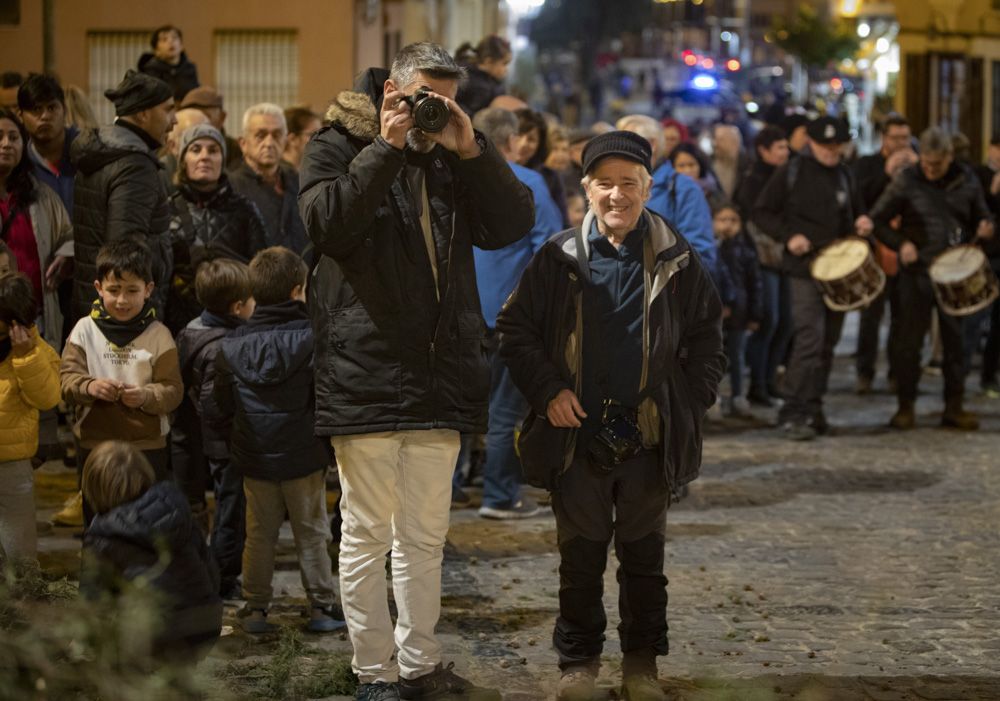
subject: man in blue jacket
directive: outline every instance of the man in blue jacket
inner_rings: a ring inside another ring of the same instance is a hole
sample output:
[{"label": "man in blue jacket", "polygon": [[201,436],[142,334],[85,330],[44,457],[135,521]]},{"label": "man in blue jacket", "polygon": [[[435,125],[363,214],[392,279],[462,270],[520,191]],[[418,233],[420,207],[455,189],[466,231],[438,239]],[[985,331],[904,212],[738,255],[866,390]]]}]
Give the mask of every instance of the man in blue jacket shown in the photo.
[{"label": "man in blue jacket", "polygon": [[486,440],[486,461],[483,471],[484,483],[483,502],[478,514],[484,518],[504,519],[527,518],[538,514],[540,510],[537,503],[521,494],[522,469],[514,448],[514,429],[529,411],[527,401],[514,385],[507,367],[498,354],[498,339],[495,331],[496,319],[501,307],[514,289],[528,263],[549,237],[562,230],[562,218],[541,174],[513,162],[513,140],[518,132],[518,121],[513,112],[499,108],[488,108],[477,113],[473,125],[486,136],[506,160],[517,178],[531,190],[535,204],[535,223],[528,235],[518,241],[497,250],[473,249],[478,289],[484,318],[487,326],[487,343],[490,355],[491,383],[488,430]]},{"label": "man in blue jacket", "polygon": [[692,179],[675,171],[668,157],[662,128],[658,122],[649,116],[636,114],[623,117],[616,124],[617,129],[633,132],[648,140],[652,149],[654,169],[652,175],[652,189],[646,207],[669,222],[682,234],[699,256],[713,280],[717,273],[717,255],[710,209],[700,186]]}]

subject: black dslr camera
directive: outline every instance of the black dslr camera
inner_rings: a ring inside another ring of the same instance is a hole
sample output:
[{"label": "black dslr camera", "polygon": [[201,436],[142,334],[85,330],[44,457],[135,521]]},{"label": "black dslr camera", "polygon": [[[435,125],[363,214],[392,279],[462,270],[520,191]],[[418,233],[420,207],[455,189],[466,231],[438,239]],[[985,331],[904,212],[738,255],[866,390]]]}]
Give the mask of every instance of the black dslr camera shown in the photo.
[{"label": "black dslr camera", "polygon": [[641,431],[638,425],[635,410],[621,408],[617,413],[609,417],[609,409],[619,404],[611,400],[605,400],[602,415],[602,424],[599,431],[590,441],[587,450],[590,465],[599,472],[606,474],[612,472],[614,467],[640,454],[643,448]]},{"label": "black dslr camera", "polygon": [[420,90],[411,95],[400,99],[410,106],[415,126],[425,132],[434,133],[442,131],[447,125],[451,117],[451,113],[444,101],[437,97],[429,95],[426,91]]}]

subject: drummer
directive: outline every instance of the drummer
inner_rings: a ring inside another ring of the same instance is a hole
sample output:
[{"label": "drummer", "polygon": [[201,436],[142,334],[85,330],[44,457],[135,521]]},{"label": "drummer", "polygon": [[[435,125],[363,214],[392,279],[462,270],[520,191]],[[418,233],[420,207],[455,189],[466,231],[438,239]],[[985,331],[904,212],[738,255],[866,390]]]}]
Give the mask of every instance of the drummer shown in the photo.
[{"label": "drummer", "polygon": [[[921,372],[920,359],[924,338],[930,325],[932,311],[938,306],[928,273],[928,267],[938,255],[954,245],[992,239],[995,227],[980,185],[971,169],[954,159],[951,138],[942,130],[933,126],[922,133],[919,143],[919,163],[903,170],[884,192],[870,212],[878,239],[899,253],[900,270],[898,288],[901,315],[897,356],[894,363],[898,385],[898,409],[889,422],[892,428],[909,429],[915,426],[914,406]],[[961,320],[938,309],[940,334],[944,353],[943,367],[945,408],[941,418],[941,425],[964,430],[977,430],[978,418],[963,408],[964,383]],[[889,223],[896,215],[901,215],[901,226],[895,230]]]},{"label": "drummer", "polygon": [[841,147],[850,140],[845,122],[830,117],[819,117],[807,126],[808,144],[802,156],[777,169],[759,196],[751,216],[757,227],[784,244],[782,268],[789,275],[793,333],[792,350],[781,387],[785,400],[779,412],[779,425],[787,437],[794,440],[811,440],[828,429],[822,405],[832,364],[833,350],[839,338],[844,314],[828,310],[809,271],[809,264],[819,250],[836,240],[855,233],[871,234],[871,221],[862,215],[864,208],[851,171],[841,163]]}]

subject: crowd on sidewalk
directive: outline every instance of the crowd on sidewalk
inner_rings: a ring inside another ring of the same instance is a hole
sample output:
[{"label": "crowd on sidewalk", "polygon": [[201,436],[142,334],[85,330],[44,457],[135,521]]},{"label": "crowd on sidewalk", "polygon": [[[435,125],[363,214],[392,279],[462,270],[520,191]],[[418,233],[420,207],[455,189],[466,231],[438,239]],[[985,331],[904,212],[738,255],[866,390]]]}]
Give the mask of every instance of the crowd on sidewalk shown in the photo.
[{"label": "crowd on sidewalk", "polygon": [[[955,149],[956,136],[932,126],[916,138],[901,114],[880,122],[881,150],[855,160],[846,122],[790,109],[760,126],[744,149],[744,125],[721,122],[698,135],[670,116],[635,114],[573,130],[507,92],[504,84],[512,48],[497,35],[449,53],[430,42],[404,47],[388,68],[369,68],[320,115],[305,106],[252,105],[241,117],[238,137],[227,134],[223,94],[200,81],[177,26],[153,31],[150,51],[106,94],[117,118],[99,126],[76,90],[45,74],[3,74],[3,88],[16,87],[16,103],[0,108],[0,561],[37,560],[33,469],[58,457],[77,467],[79,492],[54,519],[84,531],[80,594],[101,600],[146,577],[165,596],[152,650],[161,659],[196,663],[219,637],[226,602],[242,602],[237,619],[249,635],[267,635],[279,530],[290,522],[306,597],[305,628],[314,633],[349,630],[360,699],[500,698],[455,674],[436,638],[443,550],[451,510],[471,505],[470,490],[482,486],[478,517],[502,521],[555,513],[560,551],[560,612],[553,639],[562,672],[558,697],[570,701],[592,694],[606,625],[600,587],[612,541],[620,562],[624,699],[660,701],[655,658],[666,653],[665,511],[699,472],[702,425],[729,364],[722,412],[739,418],[778,404],[778,428],[792,440],[810,440],[829,431],[822,403],[844,316],[817,285],[812,264],[832,243],[860,236],[885,281],[863,309],[856,357],[858,394],[874,389],[884,307],[889,303],[888,381],[899,401],[890,426],[912,430],[926,335],[945,380],[943,426],[975,431],[978,419],[962,405],[967,377],[980,362],[979,389],[999,399],[1000,303],[991,301],[969,314],[942,304],[928,270],[941,255],[962,245],[980,251],[987,271],[1000,272],[1000,249],[992,224],[1000,208],[1000,139],[980,167]],[[399,616],[393,624],[386,595],[386,556]],[[337,508],[328,514],[327,483],[331,471],[339,484]],[[553,492],[551,509],[532,497],[528,484]],[[72,429],[72,446],[58,444],[59,419]],[[327,548],[339,541],[339,584]]]}]

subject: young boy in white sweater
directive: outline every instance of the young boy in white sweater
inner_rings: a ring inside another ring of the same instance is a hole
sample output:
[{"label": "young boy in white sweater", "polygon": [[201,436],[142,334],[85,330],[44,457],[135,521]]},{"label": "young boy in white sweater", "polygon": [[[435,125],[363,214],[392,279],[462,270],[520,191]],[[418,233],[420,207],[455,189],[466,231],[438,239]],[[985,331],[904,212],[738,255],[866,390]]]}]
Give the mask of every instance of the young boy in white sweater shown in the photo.
[{"label": "young boy in white sweater", "polygon": [[[169,464],[166,437],[170,431],[169,416],[181,403],[183,390],[176,346],[168,328],[158,321],[149,299],[153,290],[151,254],[144,244],[133,238],[122,238],[105,245],[97,254],[96,296],[90,315],[79,320],[68,337],[62,356],[61,381],[63,398],[75,406],[74,434],[79,441],[78,467],[84,465],[90,450],[105,440],[127,441],[143,452],[153,468],[157,481],[169,479]],[[93,514],[84,501],[85,523],[89,523]]]}]

